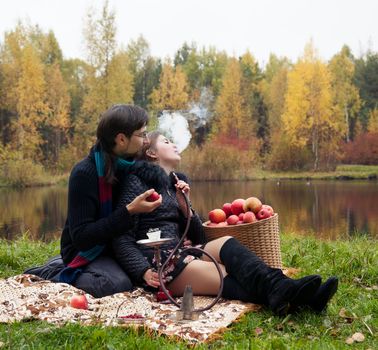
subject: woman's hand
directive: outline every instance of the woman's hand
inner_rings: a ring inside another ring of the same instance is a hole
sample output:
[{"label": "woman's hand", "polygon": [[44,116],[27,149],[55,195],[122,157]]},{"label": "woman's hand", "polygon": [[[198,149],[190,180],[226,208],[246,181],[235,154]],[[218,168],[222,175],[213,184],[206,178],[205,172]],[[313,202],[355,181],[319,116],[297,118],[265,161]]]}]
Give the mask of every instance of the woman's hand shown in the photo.
[{"label": "woman's hand", "polygon": [[177,181],[175,185],[176,189],[181,191],[185,193],[189,199],[190,192],[190,188],[189,183],[188,185],[185,181],[177,179]]},{"label": "woman's hand", "polygon": [[161,205],[162,201],[162,196],[158,197],[160,198],[153,202],[151,202],[146,200],[146,198],[150,196],[154,191],[154,189],[150,189],[135,198],[132,202],[125,206],[131,215],[142,213],[147,213],[151,212]]},{"label": "woman's hand", "polygon": [[158,273],[152,270],[153,269],[149,269],[144,273],[143,278],[145,280],[146,284],[152,287],[156,288],[160,286],[159,277]]},{"label": "woman's hand", "polygon": [[[187,197],[189,201],[190,190],[190,186],[184,181],[179,179],[175,173],[174,175],[177,181],[175,185],[176,189],[176,198],[178,202],[180,209],[184,215],[186,217],[187,217],[188,211],[187,205],[183,194],[184,192]],[[192,212],[190,209],[190,217],[192,216]]]}]

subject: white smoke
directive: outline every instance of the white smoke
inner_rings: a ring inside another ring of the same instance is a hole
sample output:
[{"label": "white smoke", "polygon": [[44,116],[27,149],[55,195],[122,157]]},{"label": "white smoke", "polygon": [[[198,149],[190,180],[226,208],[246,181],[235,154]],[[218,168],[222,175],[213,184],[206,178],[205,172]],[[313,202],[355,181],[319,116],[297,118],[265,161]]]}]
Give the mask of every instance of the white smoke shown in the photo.
[{"label": "white smoke", "polygon": [[177,146],[180,153],[188,146],[192,137],[191,130],[194,134],[200,128],[206,126],[210,119],[212,114],[210,111],[214,98],[211,91],[206,88],[202,88],[199,101],[190,103],[189,106],[189,111],[163,111],[158,120],[159,126],[158,124],[159,129],[163,131]]},{"label": "white smoke", "polygon": [[192,136],[189,130],[189,125],[187,119],[179,112],[163,111],[161,115],[158,119],[159,125],[159,129],[163,131],[168,138],[174,143],[175,143],[180,153],[189,145],[190,140]]}]

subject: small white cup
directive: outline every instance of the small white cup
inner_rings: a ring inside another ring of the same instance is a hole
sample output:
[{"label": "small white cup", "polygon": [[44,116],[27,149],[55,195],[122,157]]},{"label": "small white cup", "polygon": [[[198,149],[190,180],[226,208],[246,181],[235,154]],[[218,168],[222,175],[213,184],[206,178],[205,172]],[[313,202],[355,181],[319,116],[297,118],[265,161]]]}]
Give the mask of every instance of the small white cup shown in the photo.
[{"label": "small white cup", "polygon": [[154,241],[155,241],[159,240],[161,235],[161,231],[160,230],[158,231],[147,232],[147,237],[148,235],[149,240]]}]

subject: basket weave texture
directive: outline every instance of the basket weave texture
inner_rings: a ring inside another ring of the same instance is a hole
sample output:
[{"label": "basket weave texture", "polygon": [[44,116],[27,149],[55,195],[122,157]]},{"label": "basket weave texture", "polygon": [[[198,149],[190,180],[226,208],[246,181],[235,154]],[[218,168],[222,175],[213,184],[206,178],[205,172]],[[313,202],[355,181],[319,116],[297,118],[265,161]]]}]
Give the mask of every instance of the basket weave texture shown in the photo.
[{"label": "basket weave texture", "polygon": [[210,241],[225,236],[231,236],[237,239],[241,243],[251,250],[263,260],[267,264],[272,267],[282,269],[282,265],[279,230],[278,215],[276,212],[272,217],[258,221],[253,223],[236,225],[231,225],[223,227],[210,227],[206,225],[208,221],[203,224],[205,234],[208,241]]}]

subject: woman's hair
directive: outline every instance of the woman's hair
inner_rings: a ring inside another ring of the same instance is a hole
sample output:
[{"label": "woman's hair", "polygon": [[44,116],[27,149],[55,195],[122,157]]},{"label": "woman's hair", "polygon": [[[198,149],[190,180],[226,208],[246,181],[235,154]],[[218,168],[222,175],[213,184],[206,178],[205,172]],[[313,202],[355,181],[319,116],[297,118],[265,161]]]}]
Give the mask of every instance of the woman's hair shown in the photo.
[{"label": "woman's hair", "polygon": [[156,161],[156,159],[149,156],[148,152],[149,150],[153,150],[156,148],[156,144],[159,137],[159,136],[163,135],[164,136],[162,132],[158,130],[150,132],[149,132],[147,136],[148,140],[148,143],[144,145],[140,152],[138,154],[137,159],[152,162]]},{"label": "woman's hair", "polygon": [[104,154],[105,168],[105,178],[108,183],[112,184],[116,182],[114,163],[116,157],[113,153],[113,149],[116,144],[115,139],[119,133],[123,133],[126,137],[130,138],[135,131],[148,124],[149,117],[147,113],[143,108],[134,105],[120,104],[112,106],[102,114],[97,129],[97,145],[100,145]]}]

